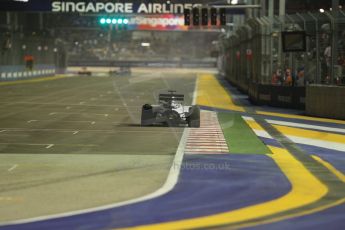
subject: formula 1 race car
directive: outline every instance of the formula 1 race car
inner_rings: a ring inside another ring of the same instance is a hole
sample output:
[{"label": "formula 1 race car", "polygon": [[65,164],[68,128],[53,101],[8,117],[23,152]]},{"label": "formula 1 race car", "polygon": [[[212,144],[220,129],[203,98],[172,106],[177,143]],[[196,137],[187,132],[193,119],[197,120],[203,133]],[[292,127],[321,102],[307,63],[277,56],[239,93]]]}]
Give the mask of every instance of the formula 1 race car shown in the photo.
[{"label": "formula 1 race car", "polygon": [[112,76],[126,76],[131,75],[131,71],[130,67],[121,67],[117,70],[109,71],[109,75]]},{"label": "formula 1 race car", "polygon": [[145,126],[157,124],[165,124],[169,126],[179,126],[182,124],[188,124],[188,126],[196,128],[200,127],[200,109],[198,105],[186,106],[183,105],[184,99],[184,94],[175,94],[176,91],[169,91],[168,90],[169,94],[159,94],[159,98],[158,105],[145,104],[142,106],[141,123],[142,126]]}]

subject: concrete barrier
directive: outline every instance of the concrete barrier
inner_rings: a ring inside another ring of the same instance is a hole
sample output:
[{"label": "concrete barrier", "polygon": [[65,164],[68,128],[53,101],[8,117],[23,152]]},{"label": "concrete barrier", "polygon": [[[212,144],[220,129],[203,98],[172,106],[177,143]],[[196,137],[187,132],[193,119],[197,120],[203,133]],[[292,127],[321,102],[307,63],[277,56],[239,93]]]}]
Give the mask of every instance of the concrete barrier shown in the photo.
[{"label": "concrete barrier", "polygon": [[298,87],[282,86],[264,85],[260,84],[250,83],[248,91],[249,97],[252,103],[259,105],[268,105],[276,107],[290,108],[297,109],[305,109],[305,87]]},{"label": "concrete barrier", "polygon": [[308,85],[306,91],[306,113],[309,115],[320,117],[339,119],[345,119],[345,87],[343,86],[314,85]]},{"label": "concrete barrier", "polygon": [[21,80],[29,78],[39,77],[52,76],[56,74],[56,70],[54,66],[48,65],[38,65],[33,69],[35,70],[26,70],[24,66],[0,66],[0,81],[6,81]]}]

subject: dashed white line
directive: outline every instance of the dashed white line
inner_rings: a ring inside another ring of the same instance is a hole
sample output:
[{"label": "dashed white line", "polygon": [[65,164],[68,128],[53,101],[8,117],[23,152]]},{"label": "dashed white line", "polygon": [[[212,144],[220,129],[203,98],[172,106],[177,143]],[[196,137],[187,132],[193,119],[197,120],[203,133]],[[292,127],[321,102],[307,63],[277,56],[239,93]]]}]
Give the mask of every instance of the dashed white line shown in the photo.
[{"label": "dashed white line", "polygon": [[45,147],[48,149],[54,146],[54,144],[51,144]]},{"label": "dashed white line", "polygon": [[51,116],[56,114],[56,112],[53,112],[49,114]]},{"label": "dashed white line", "polygon": [[26,122],[28,123],[37,122],[39,120],[30,120],[28,121]]},{"label": "dashed white line", "polygon": [[92,120],[91,125],[93,125],[97,122],[93,121]]},{"label": "dashed white line", "polygon": [[79,131],[75,131],[74,133],[73,131],[73,135],[75,135],[79,133]]},{"label": "dashed white line", "polygon": [[18,164],[14,164],[11,168],[8,169],[8,172],[10,172],[14,170],[14,169],[18,167]]},{"label": "dashed white line", "polygon": [[0,130],[0,133],[6,132],[6,130]]}]

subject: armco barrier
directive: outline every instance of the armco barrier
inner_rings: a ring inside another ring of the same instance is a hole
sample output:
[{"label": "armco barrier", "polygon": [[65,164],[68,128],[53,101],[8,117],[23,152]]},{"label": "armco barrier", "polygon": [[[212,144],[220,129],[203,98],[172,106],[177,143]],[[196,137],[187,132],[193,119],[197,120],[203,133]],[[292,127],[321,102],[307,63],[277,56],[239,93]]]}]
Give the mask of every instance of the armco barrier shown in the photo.
[{"label": "armco barrier", "polygon": [[54,66],[42,65],[38,65],[32,70],[26,70],[24,66],[0,66],[0,81],[8,81],[19,80],[38,77],[49,76],[55,75],[56,71],[56,70]]},{"label": "armco barrier", "polygon": [[305,87],[299,87],[279,86],[267,85],[251,83],[248,90],[249,98],[252,103],[260,105],[268,105],[278,107],[298,109],[305,109]]}]

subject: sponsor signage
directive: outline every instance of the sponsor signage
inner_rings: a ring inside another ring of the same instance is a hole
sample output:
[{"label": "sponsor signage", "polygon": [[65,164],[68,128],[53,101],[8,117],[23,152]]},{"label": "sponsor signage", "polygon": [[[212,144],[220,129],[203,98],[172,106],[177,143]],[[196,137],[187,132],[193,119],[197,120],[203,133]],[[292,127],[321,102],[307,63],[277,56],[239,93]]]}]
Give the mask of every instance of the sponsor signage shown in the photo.
[{"label": "sponsor signage", "polygon": [[110,0],[106,1],[102,0],[97,1],[93,0],[84,1],[78,0],[33,0],[23,1],[3,0],[0,9],[2,11],[47,11],[63,13],[105,13],[110,14],[114,13],[129,14],[183,14],[184,9],[190,9],[203,3],[191,1],[153,1],[128,1]]},{"label": "sponsor signage", "polygon": [[169,1],[162,3],[145,3],[123,2],[114,1],[100,2],[86,2],[82,1],[78,2],[70,1],[52,1],[52,12],[67,12],[90,13],[115,13],[138,14],[183,14],[185,8],[189,8],[190,10],[193,6],[201,4],[193,3],[178,3],[174,4]]}]

